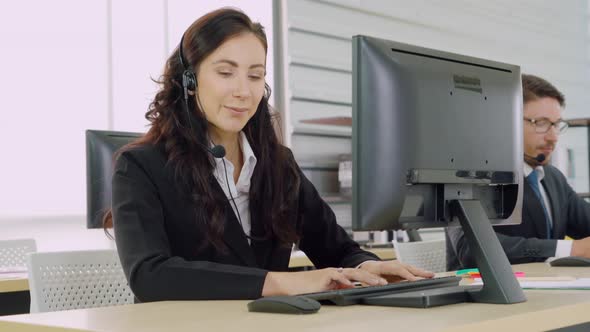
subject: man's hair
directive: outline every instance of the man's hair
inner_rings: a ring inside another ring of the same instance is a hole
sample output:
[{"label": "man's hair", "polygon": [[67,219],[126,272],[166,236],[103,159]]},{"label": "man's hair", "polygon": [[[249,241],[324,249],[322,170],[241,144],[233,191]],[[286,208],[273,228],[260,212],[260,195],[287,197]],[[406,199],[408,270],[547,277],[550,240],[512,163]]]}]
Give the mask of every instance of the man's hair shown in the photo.
[{"label": "man's hair", "polygon": [[525,103],[546,97],[552,98],[557,100],[561,107],[565,107],[565,98],[563,94],[553,85],[544,79],[537,76],[526,74],[522,74],[523,96],[523,102]]}]

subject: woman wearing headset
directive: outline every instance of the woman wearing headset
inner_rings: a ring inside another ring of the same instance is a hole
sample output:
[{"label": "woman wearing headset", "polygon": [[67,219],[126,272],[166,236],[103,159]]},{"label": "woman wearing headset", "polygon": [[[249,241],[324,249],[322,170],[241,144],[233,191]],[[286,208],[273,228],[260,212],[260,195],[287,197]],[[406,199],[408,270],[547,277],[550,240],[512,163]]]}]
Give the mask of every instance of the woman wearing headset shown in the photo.
[{"label": "woman wearing headset", "polygon": [[[371,285],[385,284],[387,275],[413,280],[419,277],[433,277],[432,273],[393,261],[383,262],[357,245],[336,222],[334,214],[299,168],[289,149],[281,145],[273,127],[274,118],[268,103],[269,89],[265,82],[267,42],[263,27],[238,10],[223,7],[196,20],[184,34],[180,44],[167,61],[164,72],[159,82],[161,86],[145,116],[152,124],[146,135],[123,149],[117,158],[113,180],[112,211],[104,221],[113,223],[118,252],[130,286],[139,301],[218,299],[250,299],[262,296],[302,294],[352,286],[352,279]],[[304,272],[287,272],[292,244],[297,242],[318,269]]]}]

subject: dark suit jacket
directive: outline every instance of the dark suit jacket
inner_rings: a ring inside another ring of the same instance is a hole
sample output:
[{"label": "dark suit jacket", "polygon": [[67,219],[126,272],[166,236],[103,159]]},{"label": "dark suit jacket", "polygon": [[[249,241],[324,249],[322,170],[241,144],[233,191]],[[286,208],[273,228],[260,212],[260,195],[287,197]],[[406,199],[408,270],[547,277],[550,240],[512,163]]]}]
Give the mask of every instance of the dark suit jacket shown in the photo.
[{"label": "dark suit jacket", "polygon": [[[158,146],[145,146],[124,152],[116,162],[113,180],[112,208],[114,220],[114,231],[120,260],[130,286],[139,301],[221,299],[248,299],[260,297],[267,271],[287,271],[292,248],[280,246],[275,239],[248,242],[232,208],[212,174],[210,184],[224,199],[219,201],[225,208],[225,232],[222,239],[229,249],[226,254],[209,247],[202,251],[198,250],[206,235],[204,229],[195,222],[194,206],[176,184],[172,167],[166,164],[166,156]],[[299,199],[299,212],[302,222],[300,247],[317,267],[353,267],[367,260],[379,260],[376,256],[362,250],[336,222],[334,213],[299,169],[301,180]],[[251,211],[251,229],[257,229],[256,211]]]},{"label": "dark suit jacket", "polygon": [[[567,235],[574,239],[578,239],[590,236],[590,204],[579,197],[569,185],[563,174],[553,166],[544,166],[545,176],[541,182],[550,201],[553,224],[551,238],[547,239],[545,220],[541,204],[527,180],[523,181],[524,185],[522,224],[517,225],[493,227],[510,262],[514,264],[542,261],[555,255],[557,239],[562,239]],[[446,229],[447,249],[447,269],[454,270],[470,267],[476,267],[473,255],[463,236],[462,227],[450,227]]]}]

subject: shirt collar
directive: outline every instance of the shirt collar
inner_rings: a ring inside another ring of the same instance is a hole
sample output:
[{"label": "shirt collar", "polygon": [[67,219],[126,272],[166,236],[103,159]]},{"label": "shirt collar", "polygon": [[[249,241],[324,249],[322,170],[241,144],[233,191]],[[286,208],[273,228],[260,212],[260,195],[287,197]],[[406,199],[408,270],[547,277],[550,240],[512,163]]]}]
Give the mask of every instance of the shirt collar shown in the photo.
[{"label": "shirt collar", "polygon": [[249,191],[251,180],[257,160],[246,136],[243,132],[240,132],[240,144],[242,148],[242,151],[244,163],[238,182],[236,186],[236,190],[240,192],[248,193]]},{"label": "shirt collar", "polygon": [[242,147],[242,149],[244,164],[252,164],[248,167],[253,170],[254,166],[256,165],[257,159],[253,151],[245,134],[241,131],[240,134],[240,143]]},{"label": "shirt collar", "polygon": [[[544,170],[543,166],[538,166],[533,169],[536,171],[537,175],[539,181],[543,180],[544,176]],[[525,177],[527,177],[531,174],[533,170],[532,166],[531,166],[525,162],[524,165],[524,173]]]},{"label": "shirt collar", "polygon": [[[250,181],[257,163],[257,159],[246,136],[243,132],[240,132],[239,137],[239,143],[241,147],[244,163],[237,183],[232,191],[236,190],[232,195],[236,195],[240,192],[248,193],[250,186]],[[234,166],[226,157],[221,158],[215,158],[216,165],[215,176],[222,185],[225,183],[225,168],[222,161],[225,160],[228,174],[233,174]]]}]

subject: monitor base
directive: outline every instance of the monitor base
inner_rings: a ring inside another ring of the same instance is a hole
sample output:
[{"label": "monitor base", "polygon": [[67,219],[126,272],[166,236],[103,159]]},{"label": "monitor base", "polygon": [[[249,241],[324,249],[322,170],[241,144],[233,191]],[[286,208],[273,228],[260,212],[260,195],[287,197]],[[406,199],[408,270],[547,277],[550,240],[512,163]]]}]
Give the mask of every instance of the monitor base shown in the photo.
[{"label": "monitor base", "polygon": [[480,290],[483,286],[452,286],[448,287],[437,288],[394,294],[390,294],[365,298],[359,303],[368,305],[389,306],[402,307],[425,308],[467,302],[472,302],[471,292]]}]

